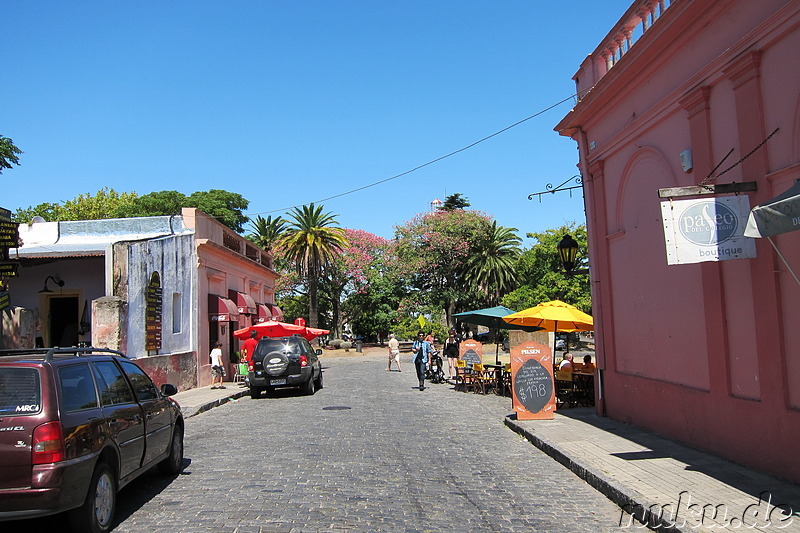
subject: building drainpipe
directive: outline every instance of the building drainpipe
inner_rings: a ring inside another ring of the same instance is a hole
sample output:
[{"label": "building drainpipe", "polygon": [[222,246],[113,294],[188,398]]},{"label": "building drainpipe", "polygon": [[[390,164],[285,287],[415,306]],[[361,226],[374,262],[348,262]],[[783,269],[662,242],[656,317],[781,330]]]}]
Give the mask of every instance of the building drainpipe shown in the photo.
[{"label": "building drainpipe", "polygon": [[[594,195],[587,194],[587,191],[593,188],[593,180],[589,170],[588,160],[589,162],[588,137],[582,126],[577,126],[578,135],[576,140],[578,144],[579,152],[581,174],[586,177],[582,181],[583,186],[586,190],[584,192],[584,209],[585,213],[591,212],[594,217],[594,208],[590,211],[586,209],[586,204],[590,201],[588,197],[594,198]],[[603,371],[598,364],[596,371],[596,382],[599,412],[600,416],[606,416],[603,388]],[[597,306],[602,308],[601,299],[597,298]],[[590,283],[600,283],[593,279],[590,272]],[[589,227],[589,221],[587,216],[587,232]],[[595,302],[593,297],[593,306],[594,308]],[[597,344],[595,344],[595,352],[597,349]],[[599,287],[597,292],[599,295]],[[596,225],[592,224],[593,228]]]}]

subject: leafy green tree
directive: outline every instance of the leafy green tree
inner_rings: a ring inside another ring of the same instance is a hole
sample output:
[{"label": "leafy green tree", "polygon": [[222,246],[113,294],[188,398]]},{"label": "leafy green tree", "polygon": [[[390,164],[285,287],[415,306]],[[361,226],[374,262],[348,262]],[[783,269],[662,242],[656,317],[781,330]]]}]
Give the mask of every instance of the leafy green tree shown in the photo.
[{"label": "leafy green tree", "polygon": [[583,311],[591,314],[591,293],[588,275],[565,275],[556,247],[564,234],[570,234],[580,244],[575,269],[585,269],[588,265],[587,233],[585,225],[578,225],[574,223],[539,233],[530,233],[527,237],[536,239],[537,243],[522,253],[517,263],[517,274],[520,286],[502,298],[502,304],[510,308],[522,310],[546,301],[557,299],[576,306]]},{"label": "leafy green tree", "polygon": [[122,207],[117,211],[117,216],[122,218],[135,217],[158,216],[165,216],[180,215],[183,207],[190,206],[187,197],[182,193],[173,190],[153,192],[135,198],[131,204]]},{"label": "leafy green tree", "polygon": [[76,197],[61,204],[46,203],[24,209],[18,209],[14,216],[15,220],[21,222],[28,222],[35,216],[40,216],[48,221],[98,220],[119,217],[118,212],[129,209],[136,198],[136,193],[119,193],[111,188],[105,187],[93,195],[90,193],[80,194]]},{"label": "leafy green tree", "polygon": [[38,216],[49,222],[60,220],[59,215],[62,208],[60,204],[48,203],[43,203],[36,206],[30,206],[27,208],[18,208],[12,215],[12,220],[21,223],[28,223],[33,220],[34,217]]},{"label": "leafy green tree", "polygon": [[479,236],[473,244],[466,262],[465,278],[487,295],[487,304],[492,305],[498,305],[501,296],[515,288],[517,279],[515,264],[520,252],[519,247],[521,240],[515,233],[516,228],[509,228],[498,226],[496,221],[492,221],[484,234]]},{"label": "leafy green tree", "polygon": [[47,221],[86,220],[172,215],[180,214],[182,207],[195,207],[208,214],[235,231],[241,233],[243,224],[249,220],[242,212],[250,203],[240,195],[222,190],[198,191],[187,197],[178,191],[161,191],[139,196],[134,192],[126,193],[119,193],[109,188],[103,188],[94,195],[86,193],[63,203],[45,203],[32,207],[17,209],[13,217],[16,222],[28,222],[35,216],[40,216]]},{"label": "leafy green tree", "polygon": [[280,216],[273,218],[269,215],[266,219],[258,215],[255,220],[251,220],[251,226],[253,233],[247,238],[263,249],[268,251],[272,250],[273,246],[281,237],[285,231],[287,226],[287,221]]},{"label": "leafy green tree", "polygon": [[313,203],[292,209],[286,233],[279,243],[285,257],[294,263],[299,274],[303,277],[308,289],[308,298],[309,310],[308,323],[310,327],[317,327],[319,322],[319,289],[320,279],[325,269],[333,259],[347,244],[343,230],[337,224],[334,215],[322,212],[323,206],[315,206]]},{"label": "leafy green tree", "polygon": [[208,191],[198,191],[191,194],[187,199],[187,203],[186,207],[194,207],[213,217],[238,233],[243,233],[244,229],[244,224],[250,219],[242,213],[249,206],[249,201],[239,194],[217,189],[212,189]]},{"label": "leafy green tree", "polygon": [[18,155],[23,153],[13,142],[13,140],[7,137],[0,135],[0,175],[3,169],[11,169],[13,164],[19,166],[19,160]]},{"label": "leafy green tree", "polygon": [[468,202],[467,198],[462,196],[461,193],[454,193],[454,194],[447,196],[443,205],[438,208],[441,210],[448,211],[452,211],[458,209],[464,209],[472,205]]}]

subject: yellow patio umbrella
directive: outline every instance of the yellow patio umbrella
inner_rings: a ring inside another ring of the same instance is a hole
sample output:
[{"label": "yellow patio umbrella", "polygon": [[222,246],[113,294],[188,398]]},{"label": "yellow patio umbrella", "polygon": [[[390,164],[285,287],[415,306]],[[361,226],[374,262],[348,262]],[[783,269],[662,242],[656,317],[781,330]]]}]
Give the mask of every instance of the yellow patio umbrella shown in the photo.
[{"label": "yellow patio umbrella", "polygon": [[534,307],[502,317],[503,321],[513,324],[539,327],[549,332],[568,332],[593,330],[593,318],[570,304],[555,300],[542,303]]}]

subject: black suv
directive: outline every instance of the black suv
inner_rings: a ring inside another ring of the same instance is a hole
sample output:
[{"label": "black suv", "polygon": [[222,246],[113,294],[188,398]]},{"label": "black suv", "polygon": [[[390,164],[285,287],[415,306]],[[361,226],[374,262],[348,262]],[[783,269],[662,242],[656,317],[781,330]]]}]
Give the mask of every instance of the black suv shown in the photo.
[{"label": "black suv", "polygon": [[106,532],[110,530],[113,522],[118,490],[154,466],[158,466],[162,473],[174,475],[182,469],[184,422],[177,402],[167,397],[178,392],[174,385],[163,385],[160,391],[143,371],[121,353],[105,349],[83,348],[0,350],[0,521],[37,517],[68,511],[69,522],[76,531]]},{"label": "black suv", "polygon": [[275,389],[285,387],[299,387],[307,394],[311,395],[323,387],[322,367],[319,358],[323,350],[314,350],[310,344],[305,338],[298,336],[266,338],[260,339],[249,364],[249,371],[248,375],[251,398],[258,398],[263,391],[271,392]]}]

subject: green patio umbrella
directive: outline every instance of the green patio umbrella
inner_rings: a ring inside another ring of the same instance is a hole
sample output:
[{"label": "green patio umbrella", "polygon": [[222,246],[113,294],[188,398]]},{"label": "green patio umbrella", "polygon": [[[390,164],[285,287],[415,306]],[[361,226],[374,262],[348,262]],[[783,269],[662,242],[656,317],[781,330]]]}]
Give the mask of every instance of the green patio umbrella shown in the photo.
[{"label": "green patio umbrella", "polygon": [[[503,321],[503,317],[514,313],[513,310],[503,306],[496,306],[494,307],[464,312],[452,315],[457,318],[462,322],[477,325],[482,325],[495,330],[495,340],[497,341],[497,334],[499,329],[514,330],[520,330],[530,332],[534,332],[543,329],[542,327],[513,324]],[[496,363],[499,364],[499,343],[496,342]]]}]

